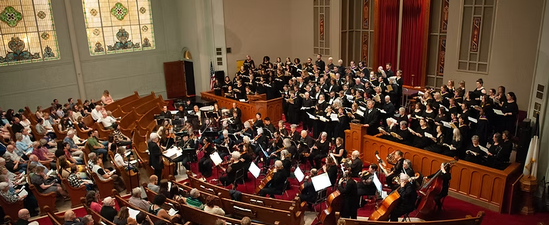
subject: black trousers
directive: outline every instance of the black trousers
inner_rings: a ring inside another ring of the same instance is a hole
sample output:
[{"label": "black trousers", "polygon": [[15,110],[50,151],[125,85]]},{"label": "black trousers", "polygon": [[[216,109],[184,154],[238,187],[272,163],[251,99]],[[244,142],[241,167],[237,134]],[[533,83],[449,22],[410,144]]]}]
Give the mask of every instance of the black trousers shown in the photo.
[{"label": "black trousers", "polygon": [[207,178],[211,176],[213,171],[212,168],[213,163],[210,158],[205,156],[206,157],[202,157],[199,161],[199,171],[203,176]]},{"label": "black trousers", "polygon": [[162,178],[162,172],[163,168],[155,168],[154,171],[154,173],[158,178],[160,181]]}]

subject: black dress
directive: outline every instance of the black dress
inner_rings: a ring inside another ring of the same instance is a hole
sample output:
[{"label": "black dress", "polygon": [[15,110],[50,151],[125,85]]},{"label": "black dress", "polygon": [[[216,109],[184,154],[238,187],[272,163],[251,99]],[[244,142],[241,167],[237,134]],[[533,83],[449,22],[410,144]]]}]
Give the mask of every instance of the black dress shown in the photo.
[{"label": "black dress", "polygon": [[352,179],[348,179],[346,183],[338,186],[338,189],[342,195],[343,203],[341,207],[341,217],[343,218],[347,218],[356,219],[357,217],[357,212],[359,203],[359,199],[357,193],[357,186],[356,182]]}]

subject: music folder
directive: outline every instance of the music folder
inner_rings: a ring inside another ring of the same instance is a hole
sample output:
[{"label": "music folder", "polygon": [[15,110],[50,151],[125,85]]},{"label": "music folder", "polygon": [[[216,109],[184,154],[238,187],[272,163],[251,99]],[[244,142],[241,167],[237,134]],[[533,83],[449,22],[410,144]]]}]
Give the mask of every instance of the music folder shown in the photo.
[{"label": "music folder", "polygon": [[298,182],[302,182],[304,178],[304,174],[303,173],[299,167],[295,167],[297,168],[295,169],[294,174],[295,176],[298,181]]},{"label": "music folder", "polygon": [[328,175],[327,173],[323,173],[323,174],[318,175],[311,178],[311,180],[313,184],[313,186],[317,192],[331,186],[332,185]]},{"label": "music folder", "polygon": [[260,175],[260,171],[261,171],[259,167],[253,162],[252,161],[249,168],[249,172],[256,178]]},{"label": "music folder", "polygon": [[218,152],[215,152],[211,154],[210,157],[215,166],[219,165],[223,161],[220,156]]},{"label": "music folder", "polygon": [[377,176],[376,172],[375,174],[374,172],[373,181],[373,182],[378,192],[381,193],[382,191],[382,184]]}]

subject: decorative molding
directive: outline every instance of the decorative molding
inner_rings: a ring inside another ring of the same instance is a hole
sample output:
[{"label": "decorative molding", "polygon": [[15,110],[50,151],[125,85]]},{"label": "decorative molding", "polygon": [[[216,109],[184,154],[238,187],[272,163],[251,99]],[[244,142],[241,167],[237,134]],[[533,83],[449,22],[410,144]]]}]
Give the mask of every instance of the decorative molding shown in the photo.
[{"label": "decorative molding", "polygon": [[440,36],[439,39],[438,59],[437,62],[437,75],[439,76],[443,76],[444,74],[445,55],[446,45],[446,36]]},{"label": "decorative molding", "polygon": [[442,5],[441,15],[440,18],[441,22],[440,27],[440,33],[447,33],[448,24],[449,10],[449,0],[443,0]]},{"label": "decorative molding", "polygon": [[368,44],[369,36],[369,32],[364,32],[363,34],[362,32],[361,56],[361,60],[367,64],[368,64],[368,54],[369,56],[368,48],[369,48]]},{"label": "decorative molding", "polygon": [[480,17],[473,17],[472,32],[471,41],[470,46],[471,44],[470,51],[473,52],[478,52],[479,50],[479,44],[480,40],[479,40],[481,29],[481,24],[482,18]]},{"label": "decorative molding", "polygon": [[365,29],[369,29],[370,24],[369,15],[369,8],[370,0],[362,0],[363,4],[362,22],[362,28]]}]

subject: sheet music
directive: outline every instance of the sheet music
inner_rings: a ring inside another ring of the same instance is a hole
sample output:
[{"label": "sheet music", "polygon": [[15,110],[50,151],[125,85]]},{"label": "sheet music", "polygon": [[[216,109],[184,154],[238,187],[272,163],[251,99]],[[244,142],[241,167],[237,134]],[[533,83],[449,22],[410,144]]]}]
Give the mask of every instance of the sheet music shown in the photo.
[{"label": "sheet music", "polygon": [[382,192],[382,186],[383,186],[379,179],[380,178],[378,178],[376,173],[374,173],[373,180],[373,182],[378,192]]},{"label": "sheet music", "polygon": [[168,182],[168,190],[167,188],[168,192],[171,190],[172,184],[171,182]]},{"label": "sheet music", "polygon": [[433,135],[427,132],[424,132],[424,136],[428,138],[432,138],[433,136]]},{"label": "sheet music", "polygon": [[28,192],[24,189],[21,189],[21,190],[18,195],[18,197],[23,198],[21,197],[28,196]]},{"label": "sheet music", "polygon": [[299,182],[303,181],[304,177],[304,175],[300,168],[298,167],[297,166],[294,172],[294,174],[296,178],[298,181]]},{"label": "sheet music", "polygon": [[444,127],[451,128],[452,128],[449,122],[443,121],[441,121]]},{"label": "sheet music", "polygon": [[239,99],[240,102],[246,102],[246,99]]},{"label": "sheet music", "polygon": [[385,110],[381,109],[379,111],[384,114],[388,114],[387,113]]},{"label": "sheet music", "polygon": [[446,110],[444,111],[449,111],[449,109],[442,104],[440,104],[438,105]]},{"label": "sheet music", "polygon": [[418,95],[424,95],[425,93],[421,91],[418,91]]},{"label": "sheet music", "polygon": [[252,161],[249,168],[249,172],[256,178],[260,175],[260,171],[261,171],[259,167],[253,162]]},{"label": "sheet music", "polygon": [[47,174],[47,176],[51,176],[53,174],[54,170],[49,170]]},{"label": "sheet music", "polygon": [[210,157],[216,167],[218,165],[223,161],[221,158],[218,152],[215,152],[211,154]]},{"label": "sheet music", "polygon": [[319,116],[319,119],[323,122],[328,122],[329,120],[323,116]]},{"label": "sheet music", "polygon": [[332,185],[328,175],[327,173],[322,173],[322,174],[312,177],[311,180],[315,189],[315,191],[319,191],[331,186]]},{"label": "sheet music", "polygon": [[357,114],[358,114],[363,117],[364,116],[364,112],[359,110],[357,110]]},{"label": "sheet music", "polygon": [[366,108],[362,106],[359,106],[359,109],[363,110],[361,111],[366,111]]},{"label": "sheet music", "polygon": [[140,212],[140,211],[130,208],[128,208],[129,213],[129,217],[135,219],[136,217]]},{"label": "sheet music", "polygon": [[167,152],[163,154],[165,157],[172,159],[174,159],[182,155],[181,151],[177,147],[173,147],[171,148],[165,151]]},{"label": "sheet music", "polygon": [[173,216],[178,213],[178,211],[173,209],[174,208],[170,208],[170,210],[168,212],[169,215],[172,216]]},{"label": "sheet music", "polygon": [[330,117],[331,120],[334,121],[339,121],[338,116],[337,114],[331,114]]},{"label": "sheet music", "polygon": [[494,113],[497,115],[503,116],[504,114],[501,110],[497,109],[493,109]]},{"label": "sheet music", "polygon": [[306,110],[311,109],[311,107],[301,107],[300,110]]},{"label": "sheet music", "polygon": [[132,160],[128,163],[133,164],[137,164],[138,161],[136,160]]},{"label": "sheet music", "polygon": [[308,112],[307,113],[310,119],[312,119],[316,120],[317,118]]},{"label": "sheet music", "polygon": [[470,121],[474,123],[478,123],[478,120],[472,117],[468,117],[469,121]]},{"label": "sheet music", "polygon": [[354,96],[350,95],[346,95],[347,99],[350,101],[354,99]]}]

